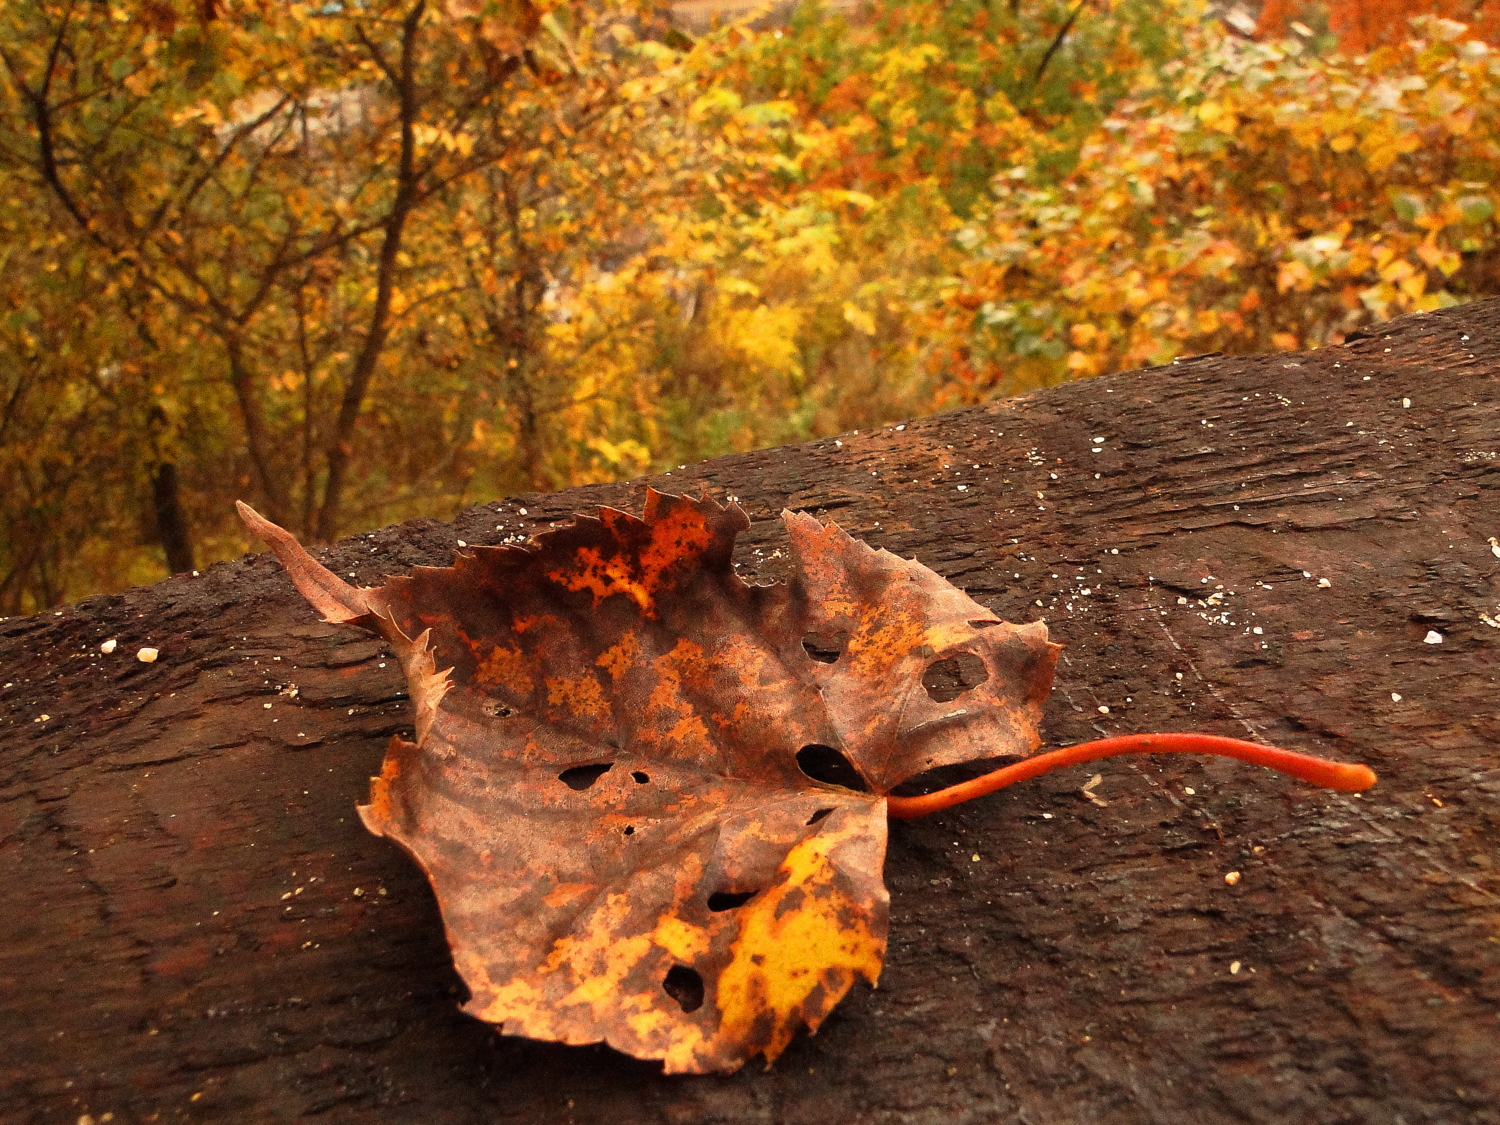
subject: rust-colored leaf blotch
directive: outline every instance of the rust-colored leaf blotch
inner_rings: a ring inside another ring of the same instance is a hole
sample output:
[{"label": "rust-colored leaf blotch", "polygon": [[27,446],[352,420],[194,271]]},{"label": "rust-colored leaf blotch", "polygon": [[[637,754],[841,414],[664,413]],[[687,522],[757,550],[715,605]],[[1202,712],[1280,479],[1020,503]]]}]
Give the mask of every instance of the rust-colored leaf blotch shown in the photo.
[{"label": "rust-colored leaf blotch", "polygon": [[600,1042],[682,1073],[733,1070],[757,1054],[773,1061],[800,1028],[815,1029],[857,980],[877,983],[885,950],[888,896],[882,880],[889,789],[933,766],[1036,749],[1038,716],[1057,660],[1043,625],[1007,625],[923,566],[871,548],[805,515],[786,514],[794,559],[787,583],[750,587],[731,568],[733,541],[749,522],[739,508],[650,491],[643,519],[607,507],[517,547],[471,548],[447,568],[422,568],[372,589],[353,589],[315,562],[291,536],[246,510],[247,523],[274,548],[299,589],[327,618],[373,625],[392,643],[405,667],[416,712],[416,742],[394,739],[361,816],[372,831],[398,841],[428,873],[440,904],[457,968],[473,993],[466,1010],[515,1034],[575,1044]]}]

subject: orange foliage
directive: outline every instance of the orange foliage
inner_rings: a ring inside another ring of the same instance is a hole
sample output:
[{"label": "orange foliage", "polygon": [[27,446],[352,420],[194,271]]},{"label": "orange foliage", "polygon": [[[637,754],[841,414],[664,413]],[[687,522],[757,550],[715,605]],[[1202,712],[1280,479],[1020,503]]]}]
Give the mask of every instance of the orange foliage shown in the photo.
[{"label": "orange foliage", "polygon": [[1410,20],[1420,16],[1435,16],[1465,24],[1472,37],[1491,43],[1500,43],[1500,6],[1483,0],[1327,0],[1265,0],[1256,31],[1263,38],[1279,38],[1288,35],[1293,21],[1322,22],[1316,17],[1325,10],[1328,29],[1336,37],[1340,49],[1346,53],[1357,54],[1403,39],[1410,33]]}]

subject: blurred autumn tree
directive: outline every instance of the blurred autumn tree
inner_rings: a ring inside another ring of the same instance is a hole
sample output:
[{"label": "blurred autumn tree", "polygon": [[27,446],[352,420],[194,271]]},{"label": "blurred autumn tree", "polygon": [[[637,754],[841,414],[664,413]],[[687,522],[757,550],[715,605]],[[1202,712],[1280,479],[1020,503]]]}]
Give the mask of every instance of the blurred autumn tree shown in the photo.
[{"label": "blurred autumn tree", "polygon": [[738,449],[787,442],[1196,351],[1312,347],[1374,320],[1495,290],[1496,64],[1484,13],[1466,0],[1266,3],[1257,43],[1232,38],[1192,0],[876,0],[841,14],[804,3],[782,27],[729,26],[693,41],[629,0],[380,0],[354,5],[255,0],[7,0],[0,8],[0,182],[11,205],[0,226],[0,612],[27,611],[243,550],[229,502],[240,495],[312,539],[512,493],[629,475]]},{"label": "blurred autumn tree", "polygon": [[1181,54],[1195,5],[1142,0],[1085,3],[1050,0],[910,0],[875,4],[850,14],[804,3],[785,27],[757,34],[742,31],[702,43],[687,60],[702,90],[690,110],[696,122],[733,143],[747,169],[698,210],[695,221],[664,229],[662,248],[697,269],[688,318],[660,323],[670,369],[662,384],[658,465],[869,425],[933,410],[967,397],[968,377],[950,362],[956,340],[970,332],[933,321],[933,308],[951,288],[966,252],[953,235],[988,202],[992,177],[1019,161],[1052,178],[1068,174],[1082,144],[1121,96]]},{"label": "blurred autumn tree", "polygon": [[995,182],[993,202],[955,235],[966,251],[955,284],[934,314],[933,333],[954,340],[955,361],[969,364],[979,394],[1164,361],[1179,354],[1307,348],[1340,341],[1353,329],[1406,312],[1429,310],[1500,289],[1500,259],[1495,240],[1495,170],[1500,157],[1500,59],[1460,23],[1429,17],[1413,24],[1405,38],[1362,55],[1315,55],[1295,40],[1245,44],[1202,28],[1190,56],[1162,69],[1160,84],[1123,100],[1080,149],[1078,164],[1066,178],[1049,180],[1021,165]]},{"label": "blurred autumn tree", "polygon": [[[608,244],[640,236],[640,212],[661,207],[689,173],[672,141],[676,122],[660,64],[674,53],[636,42],[634,10],[620,6],[451,3],[440,10],[422,0],[319,7],[268,0],[119,3],[44,0],[6,4],[0,34],[7,84],[0,124],[0,159],[11,212],[12,357],[3,463],[8,509],[0,608],[38,607],[90,583],[133,578],[131,542],[151,535],[177,570],[240,547],[225,505],[240,493],[313,538],[460,499],[484,464],[488,487],[546,486],[568,478],[571,464],[548,464],[544,418],[571,401],[536,403],[548,364],[546,296]],[[64,524],[107,547],[88,557],[37,545]],[[61,354],[47,337],[69,330],[84,336]],[[93,322],[85,335],[73,323],[84,308]]]}]

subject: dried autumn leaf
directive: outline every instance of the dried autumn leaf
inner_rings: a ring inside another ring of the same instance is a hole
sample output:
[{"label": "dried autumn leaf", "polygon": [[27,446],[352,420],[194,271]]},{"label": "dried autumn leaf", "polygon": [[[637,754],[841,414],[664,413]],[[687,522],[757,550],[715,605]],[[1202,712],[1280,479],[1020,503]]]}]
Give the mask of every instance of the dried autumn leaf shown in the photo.
[{"label": "dried autumn leaf", "polygon": [[731,1071],[758,1053],[773,1061],[803,1024],[814,1030],[858,978],[877,983],[885,948],[888,898],[882,879],[889,789],[932,767],[1032,750],[1058,653],[1043,624],[1008,625],[923,566],[871,548],[803,514],[785,514],[794,557],[787,583],[751,587],[730,566],[734,537],[749,524],[740,508],[649,491],[643,519],[605,508],[518,547],[470,548],[449,568],[422,568],[372,589],[353,588],[315,562],[289,534],[240,505],[246,524],[274,548],[302,594],[330,621],[354,621],[380,630],[403,660],[416,712],[416,743],[393,739],[362,816],[370,830],[400,842],[430,876],[458,967],[472,994],[465,1010],[514,1034],[578,1044],[604,1041],[627,1054],[662,1059],[668,1072]]}]

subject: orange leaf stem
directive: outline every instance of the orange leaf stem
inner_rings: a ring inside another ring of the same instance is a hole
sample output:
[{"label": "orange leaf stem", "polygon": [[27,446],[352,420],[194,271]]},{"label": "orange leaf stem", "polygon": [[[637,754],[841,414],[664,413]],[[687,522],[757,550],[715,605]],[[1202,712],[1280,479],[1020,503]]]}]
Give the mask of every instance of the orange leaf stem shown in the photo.
[{"label": "orange leaf stem", "polygon": [[1374,785],[1377,779],[1371,768],[1361,764],[1341,763],[1251,742],[1207,734],[1179,733],[1156,733],[1107,738],[1046,752],[971,780],[919,797],[887,797],[888,815],[895,819],[910,819],[936,812],[1063,767],[1118,755],[1137,753],[1197,753],[1232,757],[1283,772],[1318,786],[1352,792],[1362,791]]}]

